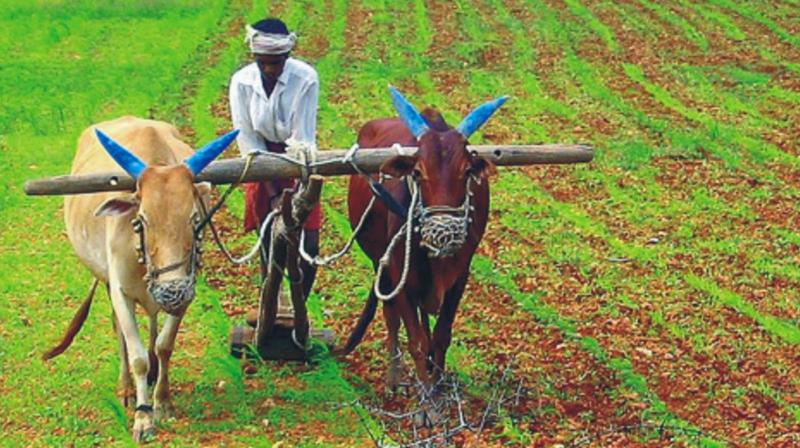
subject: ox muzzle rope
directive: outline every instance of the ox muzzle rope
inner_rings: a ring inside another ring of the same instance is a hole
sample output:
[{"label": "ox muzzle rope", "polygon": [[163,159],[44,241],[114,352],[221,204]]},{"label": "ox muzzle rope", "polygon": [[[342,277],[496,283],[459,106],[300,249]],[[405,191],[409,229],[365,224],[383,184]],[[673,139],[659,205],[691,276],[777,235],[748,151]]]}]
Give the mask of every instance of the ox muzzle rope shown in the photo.
[{"label": "ox muzzle rope", "polygon": [[[436,258],[441,258],[455,255],[467,241],[469,225],[472,221],[471,214],[475,207],[471,205],[471,199],[474,194],[471,188],[472,181],[480,185],[481,179],[473,174],[469,174],[466,181],[465,196],[464,200],[459,207],[437,205],[433,206],[425,206],[422,201],[418,201],[417,205],[413,212],[418,224],[415,228],[421,235],[420,245],[428,250],[429,256]],[[412,191],[419,188],[418,182],[409,180],[408,185]]]}]

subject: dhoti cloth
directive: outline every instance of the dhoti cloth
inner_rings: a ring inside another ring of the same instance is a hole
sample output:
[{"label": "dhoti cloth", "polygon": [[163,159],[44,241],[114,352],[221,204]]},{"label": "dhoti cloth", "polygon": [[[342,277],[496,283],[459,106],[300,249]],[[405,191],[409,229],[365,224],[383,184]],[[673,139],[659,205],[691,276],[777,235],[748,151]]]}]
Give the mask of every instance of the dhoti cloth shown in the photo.
[{"label": "dhoti cloth", "polygon": [[[244,183],[245,197],[245,210],[244,223],[245,231],[257,230],[273,207],[273,201],[277,199],[286,188],[291,189],[296,186],[297,180],[291,179],[282,179]],[[319,230],[322,222],[322,213],[320,204],[317,204],[310,214],[304,225],[304,230]],[[282,143],[267,142],[267,151],[277,153],[285,153],[286,145]]]}]

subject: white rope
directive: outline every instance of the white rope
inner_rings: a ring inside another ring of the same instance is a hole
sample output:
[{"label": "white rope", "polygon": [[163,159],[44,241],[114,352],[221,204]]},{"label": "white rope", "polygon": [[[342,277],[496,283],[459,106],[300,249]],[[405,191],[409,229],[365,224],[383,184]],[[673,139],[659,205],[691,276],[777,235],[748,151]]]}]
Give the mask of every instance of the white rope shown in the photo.
[{"label": "white rope", "polygon": [[[409,208],[406,222],[393,237],[383,256],[380,260],[373,288],[377,297],[383,301],[387,301],[396,297],[405,285],[410,266],[411,252],[411,244],[413,232],[413,218],[419,195],[419,191],[415,188],[412,192],[411,202]],[[323,257],[318,255],[313,257],[304,250],[305,231],[302,231],[299,246],[299,254],[307,263],[319,266],[325,266],[339,259],[349,252],[353,245],[376,201],[374,194],[361,216],[359,222],[343,248],[334,254]],[[386,266],[390,263],[390,255],[397,243],[405,233],[405,246],[403,270],[398,284],[389,294],[385,294],[380,291],[380,279]],[[301,151],[297,151],[303,160],[299,160],[286,154],[276,153],[258,154],[279,158],[293,164],[300,165],[306,169],[333,163],[351,163],[358,173],[362,173],[353,160],[359,148],[359,144],[354,144],[341,159],[334,159],[317,163],[313,154],[311,164],[308,160],[308,154]],[[217,241],[218,245],[232,263],[239,265],[249,262],[256,254],[262,244],[266,229],[280,210],[273,210],[267,216],[260,229],[258,241],[244,257],[234,258],[226,248]],[[270,259],[272,259],[272,238],[270,238]],[[396,143],[393,147],[400,147]],[[383,181],[382,175],[379,182]]]},{"label": "white rope", "polygon": [[[296,328],[293,328],[291,334],[291,339],[292,341],[295,345],[297,347],[304,352],[307,351],[307,346],[299,342],[296,335]],[[306,342],[309,340],[308,336],[306,336]],[[310,326],[309,328],[309,334],[310,332]]]},{"label": "white rope", "polygon": [[[378,298],[383,301],[387,301],[393,299],[405,286],[410,265],[413,228],[413,210],[415,209],[419,194],[419,190],[415,189],[412,193],[412,195],[406,222],[398,231],[392,239],[386,251],[380,260],[373,287],[373,291]],[[388,294],[383,294],[380,290],[380,280],[382,276],[384,268],[389,264],[392,251],[402,235],[405,229],[405,247],[403,271],[397,285],[394,290]]]},{"label": "white rope", "polygon": [[358,150],[360,149],[360,144],[356,143],[351,146],[342,158],[342,163],[351,163],[352,165],[353,161],[352,160]]},{"label": "white rope", "polygon": [[[317,255],[313,257],[305,251],[304,245],[305,237],[305,232],[301,233],[299,252],[304,261],[310,264],[318,266],[326,266],[338,260],[348,253],[364,225],[367,217],[371,211],[376,200],[376,196],[373,194],[367,206],[359,219],[359,221],[348,240],[342,249],[335,253],[324,257]],[[310,166],[318,166],[322,164],[333,162],[340,163],[350,163],[358,173],[368,177],[356,164],[353,160],[360,148],[357,142],[349,149],[341,159],[335,159],[331,161],[326,161],[313,164]],[[400,144],[395,143],[391,148],[395,148],[402,153]],[[378,183],[382,183],[385,175],[381,174]],[[413,211],[413,206],[408,212]]]},{"label": "white rope", "polygon": [[[374,194],[361,216],[359,222],[346,243],[342,249],[335,253],[324,257],[317,255],[313,257],[305,251],[304,243],[305,239],[305,231],[301,233],[299,248],[300,255],[307,263],[318,266],[325,266],[334,262],[341,258],[348,253],[364,225],[367,217],[373,208],[376,198]],[[337,163],[350,163],[356,171],[366,176],[358,167],[353,160],[360,147],[357,142],[348,150],[341,160],[336,160]],[[383,182],[383,175],[381,175],[379,182]]]},{"label": "white rope", "polygon": [[262,246],[265,233],[270,224],[274,218],[279,212],[279,210],[272,210],[266,217],[260,228],[258,239],[254,245],[247,254],[239,258],[235,258],[225,246],[220,241],[216,241],[219,248],[226,256],[231,263],[238,265],[242,265],[248,263],[257,253],[260,247]]},{"label": "white rope", "polygon": [[319,266],[325,266],[336,261],[348,253],[361,230],[375,202],[376,198],[377,197],[373,196],[361,216],[359,222],[346,243],[343,248],[334,254],[323,257],[317,255],[313,257],[305,251],[304,245],[305,237],[305,233],[304,230],[301,234],[299,248],[299,252],[301,256],[307,263]]},{"label": "white rope", "polygon": [[[343,158],[319,162],[316,161],[316,148],[297,145],[297,150],[293,154],[300,155],[299,159],[286,154],[278,153],[258,153],[259,156],[268,156],[278,158],[302,167],[307,175],[309,169],[324,165],[335,163],[351,163],[358,170],[352,159],[359,148],[358,144],[354,144]],[[274,210],[267,215],[260,229],[258,240],[247,254],[238,258],[234,257],[219,239],[215,238],[216,244],[230,262],[236,265],[242,265],[248,263],[257,253],[262,244],[266,229],[280,210]],[[318,256],[313,258],[305,252],[303,245],[304,233],[301,233],[300,253],[305,261],[319,266],[328,264],[340,258],[349,251],[358,232],[357,229],[345,248],[332,256],[322,258]],[[371,208],[374,201],[373,197],[360,222],[358,229],[363,226],[364,218]]]},{"label": "white rope", "polygon": [[[264,152],[257,152],[258,157],[274,157],[295,165],[311,169],[327,165],[349,163],[354,167],[357,172],[363,173],[353,159],[360,147],[356,142],[341,158],[335,158],[318,161],[318,152],[315,147],[308,150],[308,154],[305,160],[301,160],[301,157],[292,157],[295,155],[303,154],[303,148],[301,148],[291,154],[284,153]],[[396,144],[391,148],[397,148],[399,154],[404,154],[403,147]]]}]

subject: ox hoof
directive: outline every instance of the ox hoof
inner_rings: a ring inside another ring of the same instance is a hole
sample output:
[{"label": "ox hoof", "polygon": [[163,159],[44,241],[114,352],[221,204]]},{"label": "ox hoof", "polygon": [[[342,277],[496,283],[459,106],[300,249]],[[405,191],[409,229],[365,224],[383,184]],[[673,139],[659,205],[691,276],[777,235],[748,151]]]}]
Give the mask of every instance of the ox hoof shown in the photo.
[{"label": "ox hoof", "polygon": [[156,431],[154,426],[150,426],[137,429],[135,425],[133,431],[133,435],[134,441],[138,444],[144,444],[152,442],[155,440],[155,435]]},{"label": "ox hoof", "polygon": [[152,442],[155,438],[156,429],[154,424],[153,413],[151,410],[137,410],[135,413],[135,419],[133,429],[133,438],[135,442],[140,444]]},{"label": "ox hoof", "polygon": [[155,410],[154,415],[156,421],[165,421],[174,418],[176,413],[174,406],[170,400],[160,401],[155,404]]},{"label": "ox hoof", "polygon": [[397,392],[398,389],[403,383],[405,372],[405,367],[399,354],[390,359],[385,378],[387,389],[393,393]]},{"label": "ox hoof", "polygon": [[386,379],[386,385],[387,389],[393,392],[396,392],[398,388],[402,383],[403,375],[402,369],[398,368],[391,368],[387,370]]},{"label": "ox hoof", "polygon": [[415,426],[419,427],[432,428],[438,425],[442,422],[443,417],[441,412],[434,406],[425,406],[414,415],[414,422]]},{"label": "ox hoof", "polygon": [[441,425],[445,417],[443,411],[444,403],[438,393],[434,389],[431,392],[425,393],[425,397],[420,404],[420,409],[414,416],[414,424],[418,427],[432,428]]}]

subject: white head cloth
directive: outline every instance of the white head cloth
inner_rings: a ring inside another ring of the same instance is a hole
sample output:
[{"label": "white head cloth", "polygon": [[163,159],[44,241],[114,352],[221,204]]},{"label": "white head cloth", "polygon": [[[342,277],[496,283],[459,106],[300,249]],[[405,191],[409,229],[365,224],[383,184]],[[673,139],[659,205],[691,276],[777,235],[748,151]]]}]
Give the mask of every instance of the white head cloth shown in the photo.
[{"label": "white head cloth", "polygon": [[245,42],[249,45],[252,53],[257,54],[266,54],[271,55],[287,53],[292,50],[297,39],[296,33],[284,34],[264,33],[247,25]]}]

